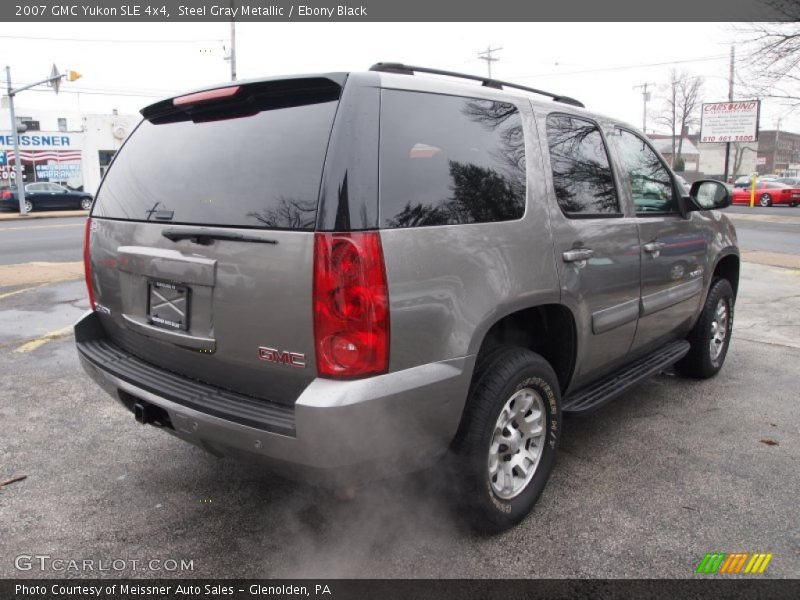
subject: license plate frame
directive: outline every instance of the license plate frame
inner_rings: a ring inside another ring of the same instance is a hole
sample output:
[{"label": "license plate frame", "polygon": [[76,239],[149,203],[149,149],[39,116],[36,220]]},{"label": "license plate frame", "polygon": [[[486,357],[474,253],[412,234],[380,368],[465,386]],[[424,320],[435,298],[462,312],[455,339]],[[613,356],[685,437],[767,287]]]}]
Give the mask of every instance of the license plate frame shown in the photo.
[{"label": "license plate frame", "polygon": [[152,279],[147,284],[147,320],[149,324],[170,331],[188,331],[190,310],[191,289],[184,285],[168,281]]}]

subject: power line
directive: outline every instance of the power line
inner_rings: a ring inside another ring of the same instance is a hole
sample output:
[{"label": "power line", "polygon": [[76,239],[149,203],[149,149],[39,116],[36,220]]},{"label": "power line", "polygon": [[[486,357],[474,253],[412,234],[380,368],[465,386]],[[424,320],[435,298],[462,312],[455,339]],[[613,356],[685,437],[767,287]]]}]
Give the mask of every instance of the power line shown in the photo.
[{"label": "power line", "polygon": [[224,38],[190,39],[158,39],[154,40],[142,39],[109,39],[87,38],[52,37],[46,36],[32,36],[8,35],[2,34],[0,39],[9,39],[39,41],[58,41],[88,43],[103,43],[122,44],[126,43],[137,44],[172,44],[195,43],[220,42],[224,42]]},{"label": "power line", "polygon": [[[67,89],[62,88],[59,93],[64,94],[81,94],[92,95],[115,96],[124,96],[139,97],[156,98],[165,97],[173,95],[178,92],[163,92],[151,93],[143,91],[134,91],[91,89],[86,88],[80,89],[73,88]],[[31,92],[45,92],[52,93],[51,89],[32,89]]]},{"label": "power line", "polygon": [[581,70],[580,71],[560,72],[543,73],[534,75],[520,75],[512,76],[516,79],[575,75],[591,73],[625,70],[635,69],[658,66],[662,66],[719,60],[728,58],[727,54],[694,59],[679,60],[644,64],[628,65]]},{"label": "power line", "polygon": [[[148,88],[130,88],[126,89],[95,87],[85,87],[70,85],[69,88],[60,87],[60,92],[65,93],[103,93],[125,95],[140,95],[153,97],[173,95],[180,92],[177,90],[171,90]],[[23,87],[29,83],[12,82],[12,84],[15,88],[19,87]],[[34,91],[48,91],[43,89],[35,89]]]}]

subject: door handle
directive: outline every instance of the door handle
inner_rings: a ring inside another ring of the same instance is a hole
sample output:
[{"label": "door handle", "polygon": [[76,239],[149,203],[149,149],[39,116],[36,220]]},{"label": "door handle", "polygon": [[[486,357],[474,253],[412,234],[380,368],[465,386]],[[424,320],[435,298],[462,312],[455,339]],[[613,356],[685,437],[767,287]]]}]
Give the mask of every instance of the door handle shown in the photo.
[{"label": "door handle", "polygon": [[660,252],[665,246],[665,244],[661,242],[650,242],[643,245],[643,249],[647,252],[653,254],[656,258]]},{"label": "door handle", "polygon": [[563,252],[562,257],[564,262],[582,262],[588,260],[594,256],[594,252],[592,249],[584,248],[575,249]]}]

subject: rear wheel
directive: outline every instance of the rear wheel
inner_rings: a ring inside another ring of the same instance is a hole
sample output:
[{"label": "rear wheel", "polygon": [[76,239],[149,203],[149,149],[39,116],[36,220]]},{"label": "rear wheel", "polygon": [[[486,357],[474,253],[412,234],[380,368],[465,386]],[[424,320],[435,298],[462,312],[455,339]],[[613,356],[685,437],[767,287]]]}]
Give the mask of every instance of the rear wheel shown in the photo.
[{"label": "rear wheel", "polygon": [[454,443],[457,501],[464,509],[471,525],[480,531],[497,532],[510,528],[524,518],[531,510],[542,492],[554,465],[556,448],[560,430],[560,399],[557,379],[550,364],[539,355],[523,348],[507,347],[495,352],[480,366],[473,382],[459,433]]},{"label": "rear wheel", "polygon": [[763,207],[768,207],[772,206],[772,199],[770,195],[771,194],[764,193],[766,194],[762,194],[759,200],[759,204]]},{"label": "rear wheel", "polygon": [[717,374],[723,365],[729,347],[732,330],[734,305],[734,299],[732,287],[727,279],[716,279],[712,284],[700,317],[688,338],[691,345],[689,353],[675,365],[677,370],[684,375],[700,379],[708,378]]}]

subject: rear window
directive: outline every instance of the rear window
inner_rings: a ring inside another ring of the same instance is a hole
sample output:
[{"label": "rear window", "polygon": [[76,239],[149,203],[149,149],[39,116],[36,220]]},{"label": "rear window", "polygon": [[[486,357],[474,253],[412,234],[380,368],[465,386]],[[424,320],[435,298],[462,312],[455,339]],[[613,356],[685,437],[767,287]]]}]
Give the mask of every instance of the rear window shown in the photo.
[{"label": "rear window", "polygon": [[197,118],[169,115],[143,121],[125,145],[110,167],[99,192],[92,216],[128,220],[254,228],[314,230],[320,183],[327,146],[338,101],[338,88],[290,102],[275,102],[275,94],[252,98],[242,110]]},{"label": "rear window", "polygon": [[522,218],[525,207],[525,160],[524,139],[520,115],[514,104],[470,98],[423,93],[385,90],[382,95],[380,146],[380,218],[384,227],[395,228],[504,221]]}]

